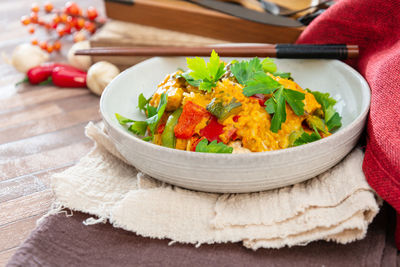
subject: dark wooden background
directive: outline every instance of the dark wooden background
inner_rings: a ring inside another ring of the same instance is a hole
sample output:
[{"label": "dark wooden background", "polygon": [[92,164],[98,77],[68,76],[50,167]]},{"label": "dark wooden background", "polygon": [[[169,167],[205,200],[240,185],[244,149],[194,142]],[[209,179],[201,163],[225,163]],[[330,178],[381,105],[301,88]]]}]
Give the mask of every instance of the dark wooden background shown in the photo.
[{"label": "dark wooden background", "polygon": [[[21,43],[30,42],[32,36],[28,34],[27,27],[22,26],[20,22],[20,16],[30,14],[30,7],[33,2],[41,4],[47,1],[14,0],[10,1],[1,0],[0,5],[0,50],[2,54],[0,61],[0,266],[4,265],[15,251],[19,245],[29,234],[36,224],[36,220],[46,213],[52,201],[52,195],[49,183],[50,176],[71,166],[90,150],[92,143],[84,134],[84,127],[90,121],[100,121],[99,98],[92,94],[86,89],[62,89],[51,86],[21,86],[17,88],[13,85],[24,77],[12,67],[7,64],[3,57],[4,53],[10,55],[15,46]],[[99,0],[78,0],[79,4],[83,7],[91,5],[97,7],[103,14],[103,2]],[[54,55],[54,59],[65,60],[65,55],[68,49],[67,41],[61,55]],[[52,0],[54,6],[61,7],[67,0]],[[46,33],[36,32],[41,36]]]}]

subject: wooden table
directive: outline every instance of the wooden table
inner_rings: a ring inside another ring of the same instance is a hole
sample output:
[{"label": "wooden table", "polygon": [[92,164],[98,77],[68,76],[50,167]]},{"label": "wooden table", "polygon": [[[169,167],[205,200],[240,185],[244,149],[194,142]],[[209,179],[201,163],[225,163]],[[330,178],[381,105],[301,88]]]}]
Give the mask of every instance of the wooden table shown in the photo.
[{"label": "wooden table", "polygon": [[[36,220],[46,213],[52,201],[52,194],[49,183],[49,179],[53,173],[59,172],[73,165],[90,150],[92,143],[84,134],[84,127],[90,121],[100,121],[99,97],[92,94],[86,89],[62,89],[51,86],[21,86],[17,88],[13,85],[24,77],[2,59],[0,63],[0,266],[4,265],[19,246],[27,237],[36,224]],[[32,37],[27,32],[27,28],[22,26],[20,22],[20,16],[29,14],[32,1],[28,0],[0,1],[0,52],[10,54],[16,45],[30,41]],[[83,7],[91,5],[96,6],[103,14],[103,4],[101,0],[80,0],[79,4]],[[55,7],[60,7],[67,1],[61,0],[53,0]],[[64,49],[63,54],[55,57],[63,60],[68,49]]]}]

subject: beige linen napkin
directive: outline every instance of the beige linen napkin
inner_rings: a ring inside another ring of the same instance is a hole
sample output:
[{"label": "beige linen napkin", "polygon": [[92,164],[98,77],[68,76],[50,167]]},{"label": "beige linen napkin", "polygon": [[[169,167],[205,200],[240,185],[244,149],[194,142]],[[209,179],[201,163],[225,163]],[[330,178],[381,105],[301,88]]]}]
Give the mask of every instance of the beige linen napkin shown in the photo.
[{"label": "beige linen napkin", "polygon": [[56,199],[54,213],[64,207],[96,215],[99,219],[91,218],[83,223],[92,224],[109,220],[113,225],[146,237],[157,238],[168,238],[175,242],[198,244],[242,241],[245,246],[252,249],[265,248],[278,248],[286,246],[303,245],[316,240],[333,241],[344,244],[364,237],[369,224],[378,212],[379,208],[373,191],[366,182],[362,169],[363,152],[357,148],[334,168],[308,181],[288,187],[256,193],[242,194],[221,194],[197,192],[162,183],[140,172],[126,163],[102,128],[91,123],[86,128],[86,135],[94,140],[96,144],[93,150],[76,165],[52,177],[52,186]]}]

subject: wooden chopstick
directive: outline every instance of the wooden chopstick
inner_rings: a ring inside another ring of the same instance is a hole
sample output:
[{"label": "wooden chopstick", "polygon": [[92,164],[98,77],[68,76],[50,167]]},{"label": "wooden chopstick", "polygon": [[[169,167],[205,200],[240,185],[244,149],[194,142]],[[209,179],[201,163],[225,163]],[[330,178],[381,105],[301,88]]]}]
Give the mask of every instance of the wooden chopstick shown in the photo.
[{"label": "wooden chopstick", "polygon": [[105,56],[210,56],[213,49],[221,56],[226,57],[266,57],[289,58],[315,58],[338,59],[356,58],[359,53],[358,45],[334,44],[325,44],[321,45],[307,44],[266,44],[257,46],[252,45],[240,46],[223,46],[183,47],[167,46],[163,47],[159,46],[149,47],[96,47],[89,49],[77,50],[74,55]]}]

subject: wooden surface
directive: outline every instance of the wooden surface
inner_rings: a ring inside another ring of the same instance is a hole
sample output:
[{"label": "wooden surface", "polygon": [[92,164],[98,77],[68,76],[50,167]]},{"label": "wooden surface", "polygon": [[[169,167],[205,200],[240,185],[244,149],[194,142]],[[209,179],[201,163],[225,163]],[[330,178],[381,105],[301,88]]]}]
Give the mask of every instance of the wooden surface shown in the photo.
[{"label": "wooden surface", "polygon": [[[90,150],[92,143],[84,134],[84,127],[90,121],[99,121],[99,98],[91,93],[86,89],[62,89],[51,86],[21,86],[17,88],[13,85],[24,76],[1,60],[0,65],[0,266],[4,265],[36,225],[36,220],[46,213],[52,201],[52,195],[49,183],[50,176],[71,166]],[[27,32],[27,28],[22,26],[19,21],[20,17],[29,13],[30,6],[33,1],[27,0],[15,0],[11,1],[0,1],[0,51],[9,55],[17,44],[30,41],[31,37]],[[83,7],[94,5],[103,11],[103,4],[101,0],[80,0],[79,4]],[[54,6],[61,6],[67,1],[53,0]],[[65,59],[64,55],[57,55],[56,59]],[[34,1],[42,4],[46,1]],[[66,46],[62,54],[67,52]]]},{"label": "wooden surface", "polygon": [[[219,12],[201,7],[192,3],[175,0],[135,0],[133,5],[124,4],[113,1],[106,1],[106,6],[107,16],[111,18],[145,25],[189,33],[232,42],[289,43],[293,43],[301,33],[305,27],[282,27],[252,22]],[[295,5],[294,9],[302,8],[309,5],[311,1],[303,0],[301,1],[291,1]]]},{"label": "wooden surface", "polygon": [[[50,178],[53,173],[59,172],[73,165],[91,149],[92,143],[84,134],[84,127],[90,121],[100,121],[99,98],[91,93],[86,89],[62,89],[50,86],[21,86],[17,88],[13,85],[24,77],[0,58],[0,266],[4,265],[36,225],[36,220],[46,213],[51,204],[53,198],[50,186]],[[14,47],[20,43],[29,42],[31,37],[27,32],[27,28],[20,25],[19,18],[23,15],[29,14],[30,0],[18,0],[8,1],[2,0],[0,4],[0,53],[10,54]],[[78,0],[82,6],[94,5],[102,12],[104,3],[100,0]],[[67,0],[53,0],[54,6],[60,6]],[[63,55],[59,55],[56,59],[63,59],[68,49],[64,48]],[[35,2],[42,3],[46,0],[39,0]]]}]

